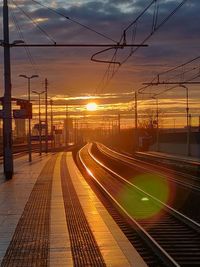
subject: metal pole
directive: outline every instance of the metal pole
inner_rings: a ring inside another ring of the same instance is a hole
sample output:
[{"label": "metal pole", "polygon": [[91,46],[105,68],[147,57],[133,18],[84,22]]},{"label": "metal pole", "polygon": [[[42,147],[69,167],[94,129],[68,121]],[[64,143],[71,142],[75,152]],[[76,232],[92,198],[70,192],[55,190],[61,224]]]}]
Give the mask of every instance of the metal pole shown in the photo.
[{"label": "metal pole", "polygon": [[39,98],[39,155],[43,154],[42,153],[42,149],[41,134],[41,118],[40,103],[40,93],[38,94]]},{"label": "metal pole", "polygon": [[135,148],[137,151],[138,147],[138,114],[137,99],[137,93],[136,90],[134,95],[135,97]]},{"label": "metal pole", "polygon": [[191,114],[188,114],[188,129],[187,134],[188,132],[187,137],[187,156],[191,156],[190,145],[190,141],[191,127],[191,121],[192,119]]},{"label": "metal pole", "polygon": [[51,108],[51,139],[52,137],[51,142],[51,148],[53,148],[53,101],[51,98],[50,102]]},{"label": "metal pole", "polygon": [[48,91],[47,93],[48,87],[48,81],[49,80],[45,79],[45,153],[48,153],[48,102],[47,100],[48,96]]},{"label": "metal pole", "polygon": [[156,115],[157,119],[157,128],[156,137],[157,151],[159,151],[159,115],[158,104],[158,100],[156,97],[156,105],[157,109],[156,107],[157,113]]},{"label": "metal pole", "polygon": [[10,56],[9,31],[9,22],[8,7],[7,0],[3,0],[3,24],[4,40],[3,45],[4,43],[4,85],[5,87],[3,103],[3,148],[4,162],[3,160],[4,168],[4,174],[6,179],[11,179],[13,174],[13,165],[12,144],[12,115],[11,94],[11,77]]},{"label": "metal pole", "polygon": [[187,116],[186,114],[187,118],[187,129],[189,126],[189,100],[188,91],[188,87],[184,86],[184,87],[186,90],[186,112]]},{"label": "metal pole", "polygon": [[[31,119],[29,115],[28,122],[28,148],[29,158],[29,162],[33,161],[32,160],[32,156],[31,151],[32,151],[31,142]],[[31,79],[29,76],[28,81],[28,100],[30,104],[30,79]]]},{"label": "metal pole", "polygon": [[186,152],[187,156],[190,156],[190,134],[189,119],[189,96],[188,87],[182,84],[180,84],[180,87],[182,87],[186,89],[186,119],[187,135],[186,148]]},{"label": "metal pole", "polygon": [[68,141],[69,137],[69,129],[68,118],[69,120],[68,115],[68,105],[66,105],[66,117],[65,132],[66,132],[65,135],[65,140],[66,138],[65,142],[66,148],[68,147],[68,143],[69,139]]},{"label": "metal pole", "polygon": [[186,86],[183,87],[186,89],[186,106],[187,122],[187,156],[190,156],[190,132],[189,117],[189,100],[188,91],[188,87]]},{"label": "metal pole", "polygon": [[119,112],[118,117],[118,134],[120,140],[121,126],[121,115]]},{"label": "metal pole", "polygon": [[75,140],[75,144],[77,144],[77,118],[75,118],[74,121],[74,126]]},{"label": "metal pole", "polygon": [[154,97],[151,98],[156,100],[156,151],[159,151],[159,117],[158,102],[158,98]]},{"label": "metal pole", "polygon": [[138,127],[138,116],[137,103],[137,92],[135,92],[135,127],[136,131]]},{"label": "metal pole", "polygon": [[[32,156],[31,152],[32,154],[31,138],[31,120],[30,115],[29,113],[28,124],[28,146],[29,162],[33,161],[32,160]],[[21,74],[18,76],[24,78],[28,80],[28,100],[30,104],[30,86],[31,88],[30,84],[30,80],[33,78],[36,78],[40,76],[37,75],[27,76],[23,74]]]},{"label": "metal pole", "polygon": [[42,153],[42,143],[41,134],[42,130],[41,125],[42,127],[41,122],[41,110],[40,99],[40,95],[46,92],[44,91],[40,92],[34,91],[31,92],[36,93],[34,94],[38,95],[39,101],[39,114],[38,112],[39,116],[39,155],[43,154]]}]

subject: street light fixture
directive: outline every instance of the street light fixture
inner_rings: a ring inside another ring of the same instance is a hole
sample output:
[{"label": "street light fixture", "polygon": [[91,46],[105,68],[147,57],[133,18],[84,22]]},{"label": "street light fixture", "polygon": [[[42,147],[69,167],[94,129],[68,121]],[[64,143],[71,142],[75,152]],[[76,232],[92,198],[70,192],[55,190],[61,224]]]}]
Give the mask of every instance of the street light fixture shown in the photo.
[{"label": "street light fixture", "polygon": [[34,91],[31,92],[37,95],[38,95],[39,101],[39,154],[41,155],[42,154],[41,139],[41,118],[40,103],[40,94],[41,96],[44,92],[45,94],[45,91],[40,92]]},{"label": "street light fixture", "polygon": [[[33,161],[32,160],[32,156],[31,151],[32,150],[31,145],[31,119],[29,115],[28,122],[28,146],[29,158],[29,162]],[[38,78],[40,76],[36,75],[28,76],[22,74],[18,76],[24,78],[28,80],[28,100],[30,104],[30,80],[34,78]]]}]

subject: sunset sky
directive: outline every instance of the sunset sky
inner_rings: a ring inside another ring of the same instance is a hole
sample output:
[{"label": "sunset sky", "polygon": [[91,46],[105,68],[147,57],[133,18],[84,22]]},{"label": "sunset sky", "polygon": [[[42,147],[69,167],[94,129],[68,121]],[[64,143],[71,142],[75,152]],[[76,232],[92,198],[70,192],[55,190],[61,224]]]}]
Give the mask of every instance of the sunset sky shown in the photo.
[{"label": "sunset sky", "polygon": [[[31,85],[33,90],[43,91],[44,87],[44,79],[47,78],[49,82],[49,96],[54,98],[56,103],[82,103],[85,96],[98,96],[98,103],[102,104],[100,108],[105,111],[107,107],[127,113],[131,111],[134,103],[128,103],[133,97],[130,93],[142,87],[144,82],[149,82],[159,73],[199,56],[200,33],[200,0],[188,0],[169,21],[165,24],[150,38],[145,42],[149,46],[139,48],[119,69],[112,79],[108,76],[109,83],[102,79],[109,64],[95,63],[90,60],[92,55],[102,48],[31,48],[27,49],[21,48],[12,48],[12,96],[26,98],[27,82],[24,78],[18,78],[19,74],[31,75],[35,74],[40,75],[39,79],[32,80]],[[138,16],[151,1],[147,0],[90,0],[68,1],[38,0],[40,6],[36,1],[22,0],[10,1],[10,41],[22,39],[27,43],[32,44],[36,43],[45,44],[59,43],[72,44],[103,44],[108,43],[112,45],[119,41],[124,29]],[[166,125],[172,125],[174,119],[182,118],[180,122],[180,126],[184,124],[185,114],[185,89],[179,87],[159,95],[159,105],[166,115]],[[141,43],[150,32],[152,25],[153,7],[141,19],[136,27],[132,27],[127,33],[127,43],[131,43],[134,38],[134,43]],[[189,85],[190,111],[197,125],[200,108],[199,102],[200,100],[199,85]],[[159,0],[157,23],[161,22],[182,0]],[[139,113],[143,113],[146,108],[155,107],[155,100],[153,101],[150,94],[139,95]],[[179,73],[193,67],[195,68],[194,75],[200,71],[200,59],[180,69]],[[116,61],[122,61],[130,52],[130,48],[125,48],[118,51]],[[114,49],[99,56],[103,60],[112,60]],[[1,49],[1,91],[3,95],[3,49]],[[157,93],[167,88],[159,86],[145,91],[145,93]],[[106,36],[106,38],[79,25],[78,22]],[[70,18],[70,20],[56,14],[42,5],[51,8],[55,11]],[[2,17],[2,0],[1,2],[1,19]],[[179,82],[181,77],[177,76]],[[109,105],[112,102],[114,106]]]}]

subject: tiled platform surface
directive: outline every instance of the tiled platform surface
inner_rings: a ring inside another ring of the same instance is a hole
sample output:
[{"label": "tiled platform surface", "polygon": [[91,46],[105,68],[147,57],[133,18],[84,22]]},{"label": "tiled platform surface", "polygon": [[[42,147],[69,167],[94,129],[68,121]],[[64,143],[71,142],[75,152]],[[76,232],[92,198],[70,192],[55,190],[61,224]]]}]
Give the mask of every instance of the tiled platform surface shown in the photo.
[{"label": "tiled platform surface", "polygon": [[[146,265],[139,255],[118,227],[86,182],[75,165],[73,161],[71,153],[67,153],[67,162],[68,170],[89,224],[94,235],[102,255],[107,266],[121,267],[132,266],[138,267]],[[27,156],[19,159],[15,160],[15,174],[12,180],[8,181],[4,181],[2,167],[0,165],[0,265],[5,254],[7,248],[11,240],[17,224],[27,201],[39,174],[47,161],[51,155],[44,156],[41,158],[35,155],[31,164],[27,163]],[[62,191],[60,173],[60,164],[62,153],[59,153],[56,162],[53,178],[52,190],[51,209],[49,254],[49,266],[63,267],[65,266],[69,267],[74,265],[70,247],[70,242],[65,214]]]},{"label": "tiled platform surface", "polygon": [[14,167],[15,173],[12,180],[5,181],[3,173],[3,167],[4,166],[0,165],[0,265],[5,254],[6,250],[9,245],[13,235],[18,222],[21,216],[29,197],[35,183],[42,169],[50,156],[44,156],[41,158],[37,157],[37,155],[33,155],[33,163],[28,163],[27,156],[20,157],[14,161]]}]

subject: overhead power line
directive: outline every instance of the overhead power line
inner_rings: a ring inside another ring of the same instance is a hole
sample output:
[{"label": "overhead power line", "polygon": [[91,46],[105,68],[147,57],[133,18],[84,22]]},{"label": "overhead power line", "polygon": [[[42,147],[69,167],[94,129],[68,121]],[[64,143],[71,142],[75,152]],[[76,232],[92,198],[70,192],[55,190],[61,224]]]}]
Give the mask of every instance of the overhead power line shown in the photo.
[{"label": "overhead power line", "polygon": [[88,26],[83,24],[76,20],[71,18],[70,17],[65,15],[59,11],[49,7],[35,0],[33,0],[31,1],[43,7],[60,16],[82,27],[83,27],[88,30],[91,31],[96,34],[113,42],[117,44],[117,41],[102,33]]},{"label": "overhead power line", "polygon": [[37,22],[28,14],[16,3],[13,1],[12,1],[17,8],[33,23],[48,39],[55,44],[56,42],[41,26],[39,26]]},{"label": "overhead power line", "polygon": [[[19,37],[21,40],[25,41],[24,38],[24,37],[18,22],[13,11],[11,9],[11,14],[13,22],[15,25],[18,32]],[[32,56],[29,48],[28,47],[24,47],[27,57],[31,65],[34,69],[35,73],[36,71],[37,73],[36,64],[33,57]]]},{"label": "overhead power line", "polygon": [[185,66],[199,59],[200,59],[200,56],[198,56],[194,58],[187,61],[186,62],[174,67],[169,69],[166,71],[160,72],[159,75],[162,75],[168,73],[177,69]]},{"label": "overhead power line", "polygon": [[[151,82],[147,83],[144,83],[145,86],[141,87],[139,90],[140,93],[144,94],[146,89],[157,85],[162,85],[162,84],[166,86],[171,84],[172,86],[169,87],[161,91],[162,92],[155,93],[152,95],[156,96],[160,95],[169,91],[177,87],[178,84],[199,84],[199,82],[197,82],[193,81],[200,77],[200,65],[196,66],[191,66],[191,68],[184,70],[180,73],[175,75],[170,76],[166,79],[163,79],[161,82],[161,76],[163,76],[166,74],[172,74],[176,71],[200,59],[200,55],[196,57],[191,59],[183,63],[169,69],[165,71],[159,73],[153,78]],[[194,74],[190,77],[186,78],[185,75],[194,71],[197,70],[197,73]],[[180,81],[178,82],[176,78],[180,76]],[[175,77],[176,79],[174,82]]]},{"label": "overhead power line", "polygon": [[[118,43],[120,44],[121,42],[126,43],[127,32],[130,28],[134,26],[135,28],[135,32],[137,29],[137,25],[148,10],[154,5],[154,11],[152,17],[152,25],[151,30],[144,39],[140,43],[140,45],[142,45],[149,40],[152,36],[156,32],[176,13],[188,0],[183,0],[164,18],[159,22],[158,23],[159,9],[159,0],[152,0],[147,6],[137,17],[134,21],[129,24],[124,30],[122,35]],[[136,47],[135,49],[132,48],[130,53],[129,54],[126,58],[122,60],[115,70],[110,76],[105,86],[106,87],[118,71],[122,65],[126,63],[130,57],[132,57],[137,51],[140,47]],[[109,66],[106,70],[106,73],[109,72]],[[98,55],[102,52],[102,53],[105,51],[99,51]],[[136,36],[135,35],[134,42],[136,38]],[[110,64],[110,61],[107,62]]]}]

